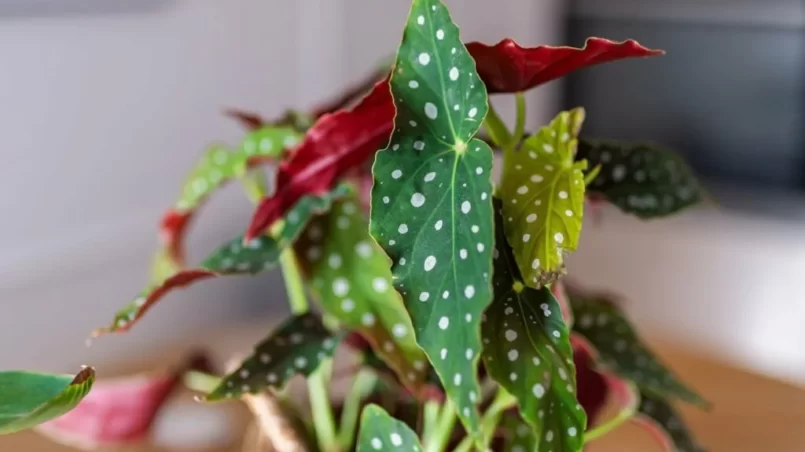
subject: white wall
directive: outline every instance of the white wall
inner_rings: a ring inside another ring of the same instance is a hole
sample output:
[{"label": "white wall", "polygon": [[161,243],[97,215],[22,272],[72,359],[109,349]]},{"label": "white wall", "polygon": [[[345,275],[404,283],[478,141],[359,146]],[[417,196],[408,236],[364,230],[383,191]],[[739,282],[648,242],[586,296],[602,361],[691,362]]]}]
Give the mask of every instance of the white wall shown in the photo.
[{"label": "white wall", "polygon": [[[91,328],[102,325],[141,288],[155,242],[156,220],[177,194],[182,177],[206,145],[213,141],[236,142],[241,132],[235,124],[220,115],[221,108],[232,106],[258,110],[271,117],[289,106],[309,106],[370,69],[377,59],[393,54],[407,10],[406,1],[382,2],[371,0],[154,0],[129,2],[106,0],[15,0],[0,3],[0,162],[0,308],[0,368],[31,367],[53,370],[99,360],[106,356],[136,354],[169,337],[185,336],[207,325],[234,321],[257,312],[281,312],[283,293],[278,275],[209,282],[166,299],[133,332],[119,338],[99,339],[89,351],[82,346]],[[449,1],[466,39],[478,38],[493,42],[509,34],[528,44],[560,44],[559,0],[510,0],[496,7],[482,0]],[[195,258],[242,229],[251,209],[233,186],[209,205],[191,238]],[[556,89],[545,88],[532,95],[533,123],[540,123],[554,112]]]}]

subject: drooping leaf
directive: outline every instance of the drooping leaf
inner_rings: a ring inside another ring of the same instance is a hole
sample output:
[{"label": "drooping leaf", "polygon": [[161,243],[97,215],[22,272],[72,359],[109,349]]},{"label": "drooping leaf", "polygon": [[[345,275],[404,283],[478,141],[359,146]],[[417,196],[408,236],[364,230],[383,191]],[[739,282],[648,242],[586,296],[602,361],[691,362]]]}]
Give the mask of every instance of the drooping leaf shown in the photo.
[{"label": "drooping leaf", "polygon": [[75,408],[90,391],[95,379],[94,369],[90,367],[85,367],[76,375],[50,374],[22,371],[14,371],[0,372],[0,435],[12,433],[31,428],[60,416]]},{"label": "drooping leaf", "polygon": [[661,398],[648,394],[642,393],[639,411],[640,415],[635,418],[635,422],[639,423],[650,431],[653,437],[659,441],[667,452],[703,452],[707,451],[698,442],[677,411],[667,402]]},{"label": "drooping leaf", "polygon": [[667,216],[702,201],[703,190],[696,177],[681,156],[672,151],[655,146],[640,144],[626,144],[607,141],[595,141],[580,140],[578,158],[586,159],[592,166],[601,165],[601,171],[588,188],[588,193],[600,196],[613,203],[625,212],[646,219]]},{"label": "drooping leaf", "polygon": [[565,272],[564,253],[574,251],[577,247],[582,225],[585,187],[583,170],[587,168],[585,161],[574,161],[578,133],[584,119],[584,109],[579,108],[560,113],[549,125],[527,139],[521,148],[505,154],[500,196],[503,202],[506,236],[515,251],[515,257],[526,284],[535,288],[539,288],[556,280]]},{"label": "drooping leaf", "polygon": [[422,447],[415,432],[402,422],[393,418],[377,405],[371,404],[365,407],[362,414],[357,448],[357,452],[367,452],[400,450],[417,452],[422,451]]},{"label": "drooping leaf", "polygon": [[672,397],[701,406],[708,406],[707,402],[682,382],[667,368],[661,363],[639,337],[622,311],[613,303],[605,299],[596,299],[579,296],[571,296],[571,302],[577,320],[573,329],[588,341],[596,349],[598,360],[603,367],[622,377],[632,381],[644,392],[650,392],[665,397]]},{"label": "drooping leaf", "polygon": [[402,295],[416,331],[417,339],[439,375],[467,430],[474,434],[478,432],[477,398],[479,393],[476,371],[480,344],[479,329],[480,315],[491,300],[490,279],[493,241],[492,188],[491,182],[492,152],[487,144],[474,138],[488,110],[486,91],[475,70],[473,61],[460,41],[458,31],[445,6],[436,0],[414,0],[397,57],[397,61],[390,83],[397,110],[395,128],[389,147],[377,153],[373,169],[375,184],[372,192],[371,233],[392,260],[392,271],[395,287]]},{"label": "drooping leaf", "polygon": [[539,451],[538,444],[537,435],[528,423],[521,418],[516,412],[508,412],[503,415],[500,425],[503,433],[503,451],[508,452],[530,452]]},{"label": "drooping leaf", "polygon": [[511,39],[505,39],[492,46],[476,42],[469,43],[467,47],[475,61],[481,78],[487,86],[490,93],[511,93],[525,91],[544,83],[561,77],[571,72],[595,65],[621,59],[662,55],[664,51],[645,48],[633,40],[616,42],[600,38],[589,38],[583,48],[543,46],[528,48],[524,48]]},{"label": "drooping leaf", "polygon": [[427,372],[426,366],[427,358],[416,342],[411,322],[398,293],[392,288],[392,280],[386,256],[369,234],[368,223],[354,195],[335,203],[327,215],[313,219],[295,246],[299,261],[308,279],[312,282],[311,289],[324,310],[352,331],[358,332],[369,342],[376,353],[395,371],[401,382],[415,394],[419,393]]},{"label": "drooping leaf", "polygon": [[92,450],[102,447],[111,447],[137,443],[148,438],[154,421],[162,408],[177,387],[183,372],[187,369],[205,369],[210,366],[202,356],[195,356],[186,363],[174,369],[96,381],[92,391],[71,411],[36,428],[37,432],[59,443],[86,450]]},{"label": "drooping leaf", "polygon": [[256,394],[268,388],[281,388],[289,379],[298,374],[308,376],[316,370],[322,360],[332,356],[339,339],[325,328],[318,316],[312,313],[306,313],[289,319],[267,338],[257,345],[252,355],[245,360],[235,371],[223,378],[222,382],[204,398],[209,401],[238,398],[243,394]]},{"label": "drooping leaf", "polygon": [[483,347],[482,356],[487,373],[518,401],[521,416],[529,423],[539,439],[539,451],[557,450],[580,451],[584,443],[583,435],[586,427],[586,416],[576,397],[575,369],[568,329],[564,323],[560,306],[548,288],[535,289],[522,285],[514,255],[505,238],[501,215],[496,215],[496,253],[493,283],[495,294],[493,303],[487,308],[482,325]]},{"label": "drooping leaf", "polygon": [[183,239],[188,225],[196,209],[215,191],[233,179],[242,178],[246,175],[249,168],[261,163],[279,158],[284,151],[295,146],[300,138],[299,133],[288,127],[264,127],[248,132],[238,148],[233,152],[223,146],[217,145],[211,147],[202,157],[187,177],[179,198],[171,209],[164,214],[160,226],[160,239],[169,257],[179,266],[184,265]]},{"label": "drooping leaf", "polygon": [[146,288],[129,304],[117,312],[113,322],[110,326],[96,330],[94,336],[114,332],[126,332],[152,307],[164,296],[172,290],[184,287],[202,280],[220,276],[256,274],[274,267],[282,251],[293,244],[313,214],[328,211],[333,200],[345,195],[348,191],[347,186],[341,186],[322,196],[304,196],[287,214],[282,228],[271,236],[265,236],[251,241],[243,245],[243,237],[236,237],[211,254],[196,268],[182,270],[161,282]]},{"label": "drooping leaf", "polygon": [[273,195],[261,201],[254,213],[246,234],[247,241],[259,236],[299,200],[303,195],[320,195],[331,189],[342,176],[364,162],[386,143],[391,130],[394,106],[390,99],[388,83],[384,81],[376,84],[372,91],[352,110],[344,110],[321,116],[307,133],[302,143],[290,158],[280,164],[277,176],[277,190]]}]

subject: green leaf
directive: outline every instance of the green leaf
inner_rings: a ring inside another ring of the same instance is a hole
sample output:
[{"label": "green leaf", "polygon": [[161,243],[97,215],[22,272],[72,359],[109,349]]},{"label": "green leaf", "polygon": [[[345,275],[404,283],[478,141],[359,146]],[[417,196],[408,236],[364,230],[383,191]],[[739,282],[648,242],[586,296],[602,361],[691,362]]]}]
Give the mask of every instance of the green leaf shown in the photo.
[{"label": "green leaf", "polygon": [[8,434],[31,428],[67,413],[78,405],[91,389],[95,379],[95,371],[90,367],[85,367],[76,376],[55,374],[49,374],[21,371],[0,372],[0,434]]},{"label": "green leaf", "polygon": [[703,197],[703,190],[696,177],[681,156],[672,151],[658,147],[642,144],[627,144],[603,141],[599,142],[582,140],[579,145],[578,158],[587,159],[592,166],[601,165],[601,172],[592,182],[587,191],[592,195],[599,195],[613,203],[625,212],[646,219],[667,216],[700,202]]},{"label": "green leaf", "polygon": [[311,290],[325,311],[351,330],[356,331],[369,342],[374,350],[395,372],[401,381],[416,394],[420,391],[425,380],[427,358],[416,342],[411,321],[399,295],[392,287],[392,280],[387,258],[368,232],[368,224],[354,194],[334,204],[328,215],[314,218],[295,246],[299,263],[312,284]]},{"label": "green leaf", "polygon": [[96,330],[93,336],[114,332],[124,332],[131,328],[143,315],[165,295],[175,289],[185,287],[198,281],[215,277],[233,275],[253,275],[274,267],[284,249],[292,245],[314,214],[325,212],[330,208],[333,201],[349,193],[349,186],[342,185],[322,196],[306,195],[288,212],[279,228],[270,236],[265,236],[251,241],[244,245],[242,236],[236,237],[212,253],[196,268],[182,270],[142,291],[134,300],[116,313],[114,320],[110,326]]},{"label": "green leaf", "polygon": [[288,127],[266,127],[249,132],[235,153],[220,145],[213,146],[206,152],[187,178],[179,198],[175,204],[175,209],[182,211],[194,210],[207,196],[233,178],[239,178],[245,175],[250,161],[259,160],[263,158],[278,158],[285,149],[295,146],[301,135],[293,129]]},{"label": "green leaf", "polygon": [[502,219],[498,214],[495,268],[493,281],[495,296],[493,302],[486,311],[482,325],[483,347],[482,356],[487,373],[517,400],[521,415],[532,427],[540,440],[540,450],[580,451],[584,443],[583,435],[586,427],[586,415],[576,399],[575,368],[568,330],[563,321],[561,307],[548,288],[535,289],[522,285],[514,256],[503,232]]},{"label": "green leaf", "polygon": [[374,184],[372,192],[371,232],[392,260],[392,271],[395,287],[402,295],[416,331],[418,342],[427,353],[468,431],[478,432],[479,417],[476,405],[479,390],[476,373],[480,344],[479,329],[480,315],[491,300],[490,276],[492,263],[493,227],[491,196],[492,150],[483,142],[474,138],[488,110],[486,90],[445,6],[437,0],[414,0],[390,82],[396,108],[395,128],[388,148],[378,152],[373,168]]},{"label": "green leaf", "polygon": [[705,452],[705,449],[701,446],[685,424],[681,417],[671,405],[662,399],[648,394],[641,394],[640,413],[634,420],[647,427],[657,439],[661,441],[667,451],[672,452]]},{"label": "green leaf", "polygon": [[531,452],[538,451],[538,442],[536,434],[530,426],[515,412],[508,412],[503,417],[500,426],[503,432],[504,452]]},{"label": "green leaf", "polygon": [[709,405],[706,401],[680,381],[672,372],[659,362],[652,352],[639,337],[624,314],[612,302],[602,299],[593,299],[571,294],[571,303],[576,319],[574,330],[586,339],[597,351],[599,363],[612,372],[635,383],[644,392],[650,392],[665,397],[672,397],[704,407]]},{"label": "green leaf", "polygon": [[577,247],[582,225],[585,187],[583,170],[587,167],[584,161],[574,162],[578,133],[584,119],[584,109],[579,108],[559,114],[549,125],[527,139],[521,148],[505,154],[501,188],[499,195],[503,201],[503,215],[505,219],[506,236],[515,251],[515,257],[526,284],[535,288],[539,288],[556,280],[565,272],[564,253],[574,251]]},{"label": "green leaf", "polygon": [[357,448],[357,452],[367,452],[397,450],[414,451],[421,451],[422,447],[415,432],[402,422],[393,418],[377,405],[371,404],[365,407],[362,415]]},{"label": "green leaf", "polygon": [[252,355],[243,362],[238,369],[226,376],[218,386],[205,397],[208,402],[223,399],[239,398],[244,393],[258,393],[268,388],[282,388],[289,379],[298,374],[308,376],[317,369],[322,360],[332,356],[338,341],[324,326],[316,314],[308,313],[289,319],[267,338],[257,345]]}]

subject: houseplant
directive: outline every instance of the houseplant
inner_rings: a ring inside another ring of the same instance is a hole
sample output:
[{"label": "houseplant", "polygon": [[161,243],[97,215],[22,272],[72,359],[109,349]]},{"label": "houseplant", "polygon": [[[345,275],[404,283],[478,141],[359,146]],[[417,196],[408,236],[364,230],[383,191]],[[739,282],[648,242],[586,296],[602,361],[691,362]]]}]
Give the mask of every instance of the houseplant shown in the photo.
[{"label": "houseplant", "polygon": [[[586,201],[610,202],[626,212],[648,219],[672,214],[701,200],[703,192],[685,164],[674,153],[656,147],[582,139],[584,109],[566,110],[537,132],[526,134],[523,92],[575,70],[616,59],[661,55],[632,41],[616,42],[593,38],[582,49],[548,47],[524,48],[509,39],[492,46],[462,42],[445,5],[437,0],[413,0],[394,65],[334,103],[311,113],[291,113],[273,122],[241,111],[232,114],[250,129],[238,148],[211,147],[190,175],[179,199],[163,218],[152,283],[95,335],[126,332],[171,291],[210,278],[282,268],[293,315],[220,376],[206,360],[194,358],[170,372],[94,385],[94,370],[85,368],[75,377],[17,372],[0,373],[0,433],[34,427],[52,438],[85,448],[143,440],[160,406],[182,380],[199,392],[202,401],[243,400],[257,412],[262,438],[276,451],[460,450],[575,451],[630,419],[651,427],[667,450],[701,451],[672,405],[673,400],[708,405],[651,355],[614,301],[565,283],[564,256],[577,248]],[[227,242],[196,267],[185,263],[183,237],[199,207],[218,187],[238,179],[257,206],[244,235]],[[352,389],[339,401],[329,393],[335,350],[340,347],[360,356]],[[311,415],[308,419],[282,389],[296,375],[306,376]],[[488,103],[488,94],[515,95],[517,119],[511,130]],[[276,186],[270,189],[260,168],[277,162]],[[619,406],[616,415],[604,418],[601,409],[609,401]],[[492,179],[494,155],[502,167],[500,182]],[[110,412],[115,414],[115,428],[103,428]]]}]

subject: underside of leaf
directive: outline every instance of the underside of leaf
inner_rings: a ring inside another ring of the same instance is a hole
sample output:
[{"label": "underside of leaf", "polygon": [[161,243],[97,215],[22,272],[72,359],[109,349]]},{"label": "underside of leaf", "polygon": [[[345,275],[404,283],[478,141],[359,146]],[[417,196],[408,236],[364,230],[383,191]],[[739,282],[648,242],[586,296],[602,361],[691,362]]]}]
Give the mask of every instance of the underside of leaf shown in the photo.
[{"label": "underside of leaf", "polygon": [[356,196],[352,196],[335,203],[329,214],[313,219],[295,246],[298,259],[308,279],[312,284],[311,290],[326,312],[345,326],[363,336],[371,345],[374,350],[397,374],[401,382],[415,394],[421,392],[427,371],[427,358],[416,342],[412,325],[398,293],[392,288],[392,280],[386,256],[369,234],[367,220],[359,207]]},{"label": "underside of leaf", "polygon": [[637,335],[625,315],[610,300],[589,298],[580,296],[571,296],[571,302],[577,320],[573,329],[588,341],[596,350],[599,363],[605,368],[622,377],[632,381],[644,392],[650,392],[666,397],[674,397],[701,406],[708,406],[707,402],[683,383],[668,369],[661,363]]},{"label": "underside of leaf", "polygon": [[698,442],[675,409],[667,402],[660,398],[643,393],[641,397],[641,401],[639,410],[640,414],[634,420],[648,429],[654,438],[660,442],[667,452],[703,452],[707,451]]},{"label": "underside of leaf", "polygon": [[482,357],[488,374],[517,399],[521,415],[535,432],[540,451],[555,450],[580,451],[584,443],[583,435],[586,427],[586,416],[576,397],[575,369],[568,329],[564,323],[560,306],[548,288],[536,289],[520,285],[520,275],[511,249],[502,230],[502,218],[498,216],[494,279],[495,299],[486,311],[482,325],[483,345]]},{"label": "underside of leaf", "polygon": [[613,203],[625,212],[644,219],[649,219],[670,215],[700,202],[703,196],[703,190],[696,177],[681,156],[672,151],[655,146],[619,143],[608,141],[592,141],[582,140],[579,145],[578,159],[585,159],[593,166],[600,165],[601,169],[588,188],[588,194],[601,196]]},{"label": "underside of leaf", "polygon": [[505,154],[500,196],[503,201],[503,212],[506,235],[515,252],[515,257],[526,284],[536,289],[556,281],[565,271],[564,254],[577,248],[582,225],[585,187],[583,170],[587,168],[585,161],[574,162],[577,143],[577,136],[584,119],[584,110],[580,108],[559,114],[549,125],[527,139],[521,148]]},{"label": "underside of leaf", "polygon": [[616,42],[600,38],[589,38],[583,48],[542,46],[530,48],[524,48],[511,39],[507,38],[492,46],[477,42],[469,43],[467,47],[477,64],[479,74],[491,93],[512,93],[525,91],[544,83],[561,77],[571,72],[595,65],[621,59],[662,55],[664,51],[645,48],[633,40]]},{"label": "underside of leaf", "polygon": [[292,245],[313,215],[327,211],[333,200],[345,195],[350,190],[345,186],[341,186],[322,196],[304,196],[287,214],[281,229],[272,235],[253,240],[244,245],[242,237],[237,237],[221,247],[206,258],[198,268],[182,270],[170,277],[144,290],[129,304],[116,313],[114,320],[110,326],[96,330],[93,336],[114,332],[126,332],[152,307],[170,291],[187,286],[202,280],[220,276],[233,275],[253,275],[274,267],[282,251]]},{"label": "underside of leaf", "polygon": [[268,388],[282,388],[289,379],[298,374],[308,376],[317,369],[322,360],[332,356],[339,339],[327,330],[316,315],[308,313],[288,320],[267,338],[256,346],[253,354],[242,363],[235,371],[224,377],[220,385],[214,389],[204,398],[209,402],[223,399],[239,398],[242,394],[253,394],[261,392]]},{"label": "underside of leaf", "polygon": [[371,233],[391,259],[394,286],[402,296],[415,328],[418,342],[426,352],[468,431],[475,433],[479,422],[476,405],[479,394],[476,371],[480,343],[479,332],[480,315],[491,300],[490,279],[493,241],[492,188],[491,182],[492,152],[486,143],[474,138],[488,109],[485,89],[475,70],[474,63],[459,39],[458,29],[443,4],[435,0],[414,0],[399,50],[390,85],[397,111],[390,145],[377,154],[373,168],[375,182],[372,193]]},{"label": "underside of leaf", "polygon": [[32,428],[58,417],[75,408],[90,391],[95,380],[95,373],[92,367],[84,367],[76,376],[49,374],[21,371],[0,372],[0,435],[13,433]]}]

